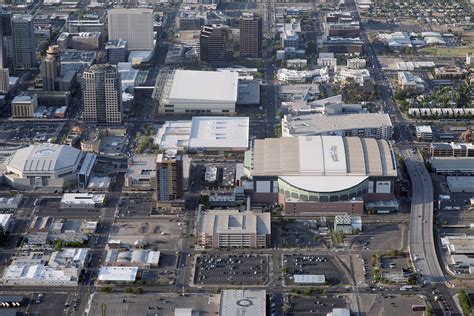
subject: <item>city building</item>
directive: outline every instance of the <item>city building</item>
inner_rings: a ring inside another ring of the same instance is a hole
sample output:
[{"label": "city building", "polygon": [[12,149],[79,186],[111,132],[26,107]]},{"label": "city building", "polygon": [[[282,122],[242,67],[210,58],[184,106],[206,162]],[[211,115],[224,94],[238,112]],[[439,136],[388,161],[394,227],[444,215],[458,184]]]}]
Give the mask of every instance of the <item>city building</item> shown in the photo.
[{"label": "city building", "polygon": [[147,249],[109,249],[107,252],[106,257],[104,261],[104,266],[116,266],[118,267],[135,266],[141,269],[157,268],[159,264],[160,255],[160,251],[155,251]]},{"label": "city building", "polygon": [[60,207],[64,209],[93,209],[98,208],[104,206],[105,200],[105,194],[79,193],[64,193],[61,199],[60,203]]},{"label": "city building", "polygon": [[3,228],[4,232],[9,230],[10,226],[10,225],[12,222],[12,214],[0,214],[0,226]]},{"label": "city building", "polygon": [[233,56],[233,49],[232,42],[230,38],[231,34],[231,29],[227,26],[213,24],[215,25],[208,25],[202,26],[200,36],[200,60],[207,63],[217,65],[224,64],[232,60]]},{"label": "city building", "polygon": [[434,143],[430,144],[430,155],[433,157],[474,157],[474,144],[468,143],[455,143]]},{"label": "city building", "polygon": [[171,201],[181,199],[183,196],[183,156],[168,152],[157,155],[156,166],[156,177],[157,181],[156,196],[158,203],[165,201]]},{"label": "city building", "polygon": [[468,192],[470,193],[474,193],[474,177],[467,176],[447,176],[446,179],[447,184],[450,192],[453,193],[464,193]]},{"label": "city building", "polygon": [[211,248],[265,248],[271,245],[271,213],[255,213],[250,211],[240,212],[237,210],[209,210],[204,213],[200,219],[199,238],[199,243],[202,247]]},{"label": "city building", "polygon": [[439,174],[457,176],[470,176],[474,175],[474,157],[441,157],[439,158],[432,158],[430,161],[433,171]]},{"label": "city building", "polygon": [[9,92],[10,88],[10,82],[9,69],[7,68],[0,68],[0,94],[5,94]]},{"label": "city building", "polygon": [[345,214],[346,215],[337,215],[335,216],[334,225],[334,231],[338,232],[342,232],[346,234],[351,234],[359,232],[363,231],[362,230],[362,221],[361,216],[353,216]]},{"label": "city building", "polygon": [[12,13],[2,9],[0,12],[0,22],[1,26],[0,33],[0,70],[7,68],[11,68],[10,61],[12,57],[12,49],[9,49],[9,47],[12,43]]},{"label": "city building", "polygon": [[331,23],[327,24],[326,29],[326,35],[330,37],[341,37],[354,38],[359,36],[360,34],[360,27],[359,22],[351,21],[353,22],[345,23]]},{"label": "city building", "polygon": [[36,95],[31,96],[25,95],[21,95],[19,96],[15,96],[11,103],[11,112],[13,118],[33,118],[36,110],[38,106],[38,99]]},{"label": "city building", "polygon": [[136,281],[138,271],[138,267],[134,266],[128,267],[114,267],[116,266],[108,267],[104,267],[104,266],[99,269],[97,280],[100,282],[113,282],[128,283],[132,283]]},{"label": "city building", "polygon": [[323,52],[331,52],[335,54],[362,54],[363,50],[363,44],[362,40],[358,37],[353,38],[333,37],[327,37],[323,42],[323,46],[321,50]]},{"label": "city building", "polygon": [[222,291],[220,301],[219,316],[230,316],[253,315],[266,315],[266,291],[258,289],[227,289]]},{"label": "city building", "polygon": [[156,171],[157,163],[156,165],[157,155],[145,154],[147,155],[136,155],[129,159],[127,171],[125,175],[124,186],[127,190],[133,190],[146,191],[155,190],[157,182],[156,177]]},{"label": "city building", "polygon": [[363,212],[363,202],[394,199],[394,182],[397,175],[397,166],[395,157],[389,143],[385,140],[378,140],[371,138],[331,136],[303,136],[268,139],[255,139],[253,148],[245,154],[245,173],[253,183],[253,199],[257,202],[279,203],[283,204],[285,213],[294,215],[313,214],[318,212],[331,213],[337,212],[350,214]]},{"label": "city building", "polygon": [[317,65],[320,67],[328,67],[332,68],[336,67],[337,61],[335,57],[334,58],[334,53],[319,53],[319,56],[317,60]]},{"label": "city building", "polygon": [[185,70],[176,70],[173,75],[169,78],[165,84],[166,88],[162,95],[160,103],[160,112],[165,113],[181,113],[198,114],[213,113],[230,114],[235,113],[235,106],[238,96],[238,73],[234,72],[201,71]]},{"label": "city building", "polygon": [[423,125],[421,126],[416,126],[416,137],[418,141],[432,141],[433,139],[433,133],[430,125]]},{"label": "city building", "polygon": [[116,68],[108,64],[96,64],[89,67],[83,74],[83,104],[84,102],[83,117],[84,121],[90,123],[122,123],[122,99],[120,74]]},{"label": "city building", "polygon": [[107,55],[107,62],[110,64],[116,64],[122,62],[126,62],[127,60],[127,53],[128,43],[126,40],[118,39],[117,40],[109,41],[105,47],[105,48]]},{"label": "city building", "polygon": [[76,175],[80,171],[85,155],[79,150],[70,146],[44,143],[33,145],[19,149],[3,163],[6,170],[3,174],[3,180],[14,189],[29,190],[36,188],[40,188],[44,190],[61,190],[66,183],[76,181]]},{"label": "city building", "polygon": [[36,63],[36,44],[34,32],[34,26],[33,19],[31,15],[13,15],[12,24],[12,32],[14,47],[14,63],[15,69],[31,69],[35,67]]},{"label": "city building", "polygon": [[391,140],[393,133],[393,126],[388,114],[368,113],[362,113],[360,114],[342,114],[325,116],[321,114],[309,114],[297,116],[293,116],[290,114],[284,116],[281,121],[282,127],[282,137],[327,135],[346,136],[373,138]]},{"label": "city building", "polygon": [[398,82],[401,88],[402,89],[410,93],[418,94],[423,92],[425,89],[425,84],[423,79],[419,76],[415,75],[412,73],[405,71],[399,71],[398,74]]},{"label": "city building", "polygon": [[128,50],[154,50],[153,14],[153,10],[145,8],[122,8],[118,9],[112,9],[108,10],[108,41],[121,39],[127,41],[128,46]]},{"label": "city building", "polygon": [[44,58],[41,63],[40,70],[43,83],[43,90],[48,91],[53,91],[57,90],[56,87],[56,80],[60,75],[61,70],[60,55],[60,49],[58,45],[54,45],[49,47]]},{"label": "city building", "polygon": [[6,267],[3,273],[2,282],[7,285],[28,286],[77,286],[82,270],[85,265],[89,250],[82,248],[66,248],[60,251],[53,252],[47,262],[47,264],[36,259],[26,259],[14,260],[10,265]]},{"label": "city building", "polygon": [[161,149],[166,151],[171,150],[179,151],[186,150],[192,153],[197,152],[243,152],[247,150],[249,145],[249,117],[244,117],[194,116],[191,121],[168,121],[160,127],[155,138],[154,142]]},{"label": "city building", "polygon": [[244,12],[240,19],[240,57],[257,58],[261,57],[263,46],[262,18],[252,13]]},{"label": "city building", "polygon": [[366,68],[366,60],[362,58],[349,58],[351,59],[347,59],[347,68],[352,69],[362,69]]},{"label": "city building", "polygon": [[92,32],[99,32],[102,34],[106,33],[105,32],[105,27],[104,23],[100,20],[95,19],[93,20],[89,20],[86,19],[82,20],[68,20],[67,22],[68,28],[68,32],[71,33]]}]

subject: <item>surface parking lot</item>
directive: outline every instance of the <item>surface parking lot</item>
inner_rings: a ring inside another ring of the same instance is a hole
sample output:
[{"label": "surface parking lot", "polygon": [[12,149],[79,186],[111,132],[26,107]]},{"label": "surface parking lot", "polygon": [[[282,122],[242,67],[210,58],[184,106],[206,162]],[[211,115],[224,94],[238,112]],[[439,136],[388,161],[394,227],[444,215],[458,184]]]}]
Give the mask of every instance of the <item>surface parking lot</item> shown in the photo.
[{"label": "surface parking lot", "polygon": [[289,223],[285,223],[282,225],[274,225],[273,229],[276,233],[272,239],[274,245],[280,247],[296,247],[300,248],[305,247],[325,247],[323,238],[321,238],[317,232],[316,226],[310,221],[303,221],[298,220]]},{"label": "surface parking lot", "polygon": [[309,296],[289,295],[288,298],[287,303],[290,307],[290,311],[287,315],[326,315],[331,312],[333,308],[347,308],[346,304],[346,300],[340,295],[321,295]]},{"label": "surface parking lot", "polygon": [[196,257],[196,262],[194,278],[195,285],[263,285],[268,283],[268,257],[263,255],[251,255],[247,254],[223,256],[206,254]]},{"label": "surface parking lot", "polygon": [[293,278],[293,274],[318,275],[324,275],[328,284],[331,285],[347,284],[348,280],[344,276],[343,272],[337,267],[335,260],[331,256],[323,255],[306,255],[301,254],[297,255],[283,255],[283,266],[288,269],[288,273],[285,276],[285,283],[288,285],[294,285]]}]

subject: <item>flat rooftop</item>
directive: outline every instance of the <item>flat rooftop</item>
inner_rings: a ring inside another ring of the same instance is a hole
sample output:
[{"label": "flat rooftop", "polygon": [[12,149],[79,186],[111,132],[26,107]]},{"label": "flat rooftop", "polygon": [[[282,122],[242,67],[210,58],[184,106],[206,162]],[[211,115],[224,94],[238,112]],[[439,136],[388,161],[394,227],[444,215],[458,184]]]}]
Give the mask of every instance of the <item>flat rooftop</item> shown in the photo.
[{"label": "flat rooftop", "polygon": [[465,170],[474,170],[474,157],[465,158],[451,157],[444,158],[432,158],[430,161],[433,168],[437,170],[450,170],[455,171],[460,170],[458,171]]},{"label": "flat rooftop", "polygon": [[174,75],[169,97],[170,103],[177,102],[182,102],[203,101],[212,103],[227,102],[237,102],[238,80],[238,73],[232,72],[201,71],[185,70],[176,70]]},{"label": "flat rooftop", "polygon": [[285,122],[289,128],[292,135],[305,135],[309,136],[322,134],[338,130],[360,129],[371,128],[379,128],[385,126],[392,126],[392,123],[388,114],[366,113],[359,114],[344,114],[327,116],[319,114],[311,114],[303,115],[291,118]]},{"label": "flat rooftop", "polygon": [[242,290],[223,290],[221,295],[221,299],[220,310],[219,315],[231,316],[254,315],[266,315],[266,290],[248,289],[244,289]]},{"label": "flat rooftop", "polygon": [[203,220],[201,230],[201,232],[211,235],[216,233],[219,234],[250,234],[254,233],[257,235],[267,235],[271,233],[271,217],[270,213],[254,213],[249,211],[241,212],[237,210],[212,210],[207,212],[203,216]]},{"label": "flat rooftop", "polygon": [[189,142],[189,148],[195,149],[202,148],[240,148],[244,149],[248,148],[249,140],[249,117],[193,117],[191,126]]}]

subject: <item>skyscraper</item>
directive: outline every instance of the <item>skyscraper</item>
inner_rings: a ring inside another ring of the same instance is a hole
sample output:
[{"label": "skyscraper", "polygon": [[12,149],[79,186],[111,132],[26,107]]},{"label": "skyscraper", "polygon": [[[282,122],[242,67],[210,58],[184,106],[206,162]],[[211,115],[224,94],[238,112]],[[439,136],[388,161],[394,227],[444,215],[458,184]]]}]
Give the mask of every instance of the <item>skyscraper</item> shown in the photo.
[{"label": "skyscraper", "polygon": [[157,175],[157,201],[170,201],[182,198],[183,192],[183,181],[182,156],[172,153],[166,152],[163,154],[159,154],[157,158],[156,177]]},{"label": "skyscraper", "polygon": [[262,51],[262,42],[263,38],[262,29],[262,18],[252,13],[243,13],[240,19],[240,56],[243,57],[253,58],[257,58],[261,57]]},{"label": "skyscraper", "polygon": [[231,61],[233,56],[232,43],[230,39],[231,31],[228,26],[220,25],[206,25],[201,28],[200,39],[200,57],[201,61],[217,65],[225,63]]},{"label": "skyscraper", "polygon": [[109,41],[121,39],[127,41],[129,51],[130,50],[153,50],[154,46],[153,19],[153,9],[135,8],[133,9],[110,9],[108,12],[108,37]]},{"label": "skyscraper", "polygon": [[53,45],[48,48],[46,55],[46,57],[42,60],[40,68],[43,85],[43,90],[48,91],[56,91],[55,85],[55,81],[58,76],[60,76],[61,65],[60,64],[60,49],[58,45]]},{"label": "skyscraper", "polygon": [[116,68],[108,64],[94,64],[84,71],[83,78],[83,118],[84,122],[107,123],[122,123],[122,118],[121,85],[120,74]]},{"label": "skyscraper", "polygon": [[33,17],[30,15],[14,15],[12,21],[12,27],[14,51],[14,63],[15,69],[30,69],[34,67],[36,63],[35,50],[36,52],[36,44],[34,34],[34,28]]},{"label": "skyscraper", "polygon": [[0,68],[0,93],[5,94],[9,91],[10,84],[9,83],[9,69],[7,68]]},{"label": "skyscraper", "polygon": [[8,68],[9,64],[8,59],[9,55],[8,43],[7,37],[11,39],[12,33],[12,16],[11,12],[8,12],[0,10],[0,65],[0,69],[4,68]]}]

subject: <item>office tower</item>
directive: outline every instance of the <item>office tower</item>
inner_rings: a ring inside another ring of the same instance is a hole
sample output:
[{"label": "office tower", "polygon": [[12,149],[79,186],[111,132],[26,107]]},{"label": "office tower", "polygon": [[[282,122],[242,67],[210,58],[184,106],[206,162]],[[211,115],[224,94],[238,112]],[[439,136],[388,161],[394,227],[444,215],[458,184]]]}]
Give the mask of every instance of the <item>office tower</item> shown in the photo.
[{"label": "office tower", "polygon": [[8,39],[12,40],[11,39],[12,33],[11,26],[12,20],[12,16],[11,12],[2,11],[0,10],[0,69],[7,68],[9,65],[8,60],[9,55]]},{"label": "office tower", "polygon": [[30,15],[14,15],[12,21],[12,27],[14,50],[14,63],[15,69],[30,69],[35,67],[36,61],[35,53],[36,49],[36,44],[34,34],[34,28],[33,17]]},{"label": "office tower", "polygon": [[38,105],[37,95],[29,96],[23,95],[21,96],[17,96],[12,100],[11,107],[12,118],[33,118]]},{"label": "office tower", "polygon": [[7,68],[0,68],[0,93],[2,94],[6,94],[9,90],[10,85],[9,82],[9,69]]},{"label": "office tower", "polygon": [[240,19],[240,56],[243,57],[253,58],[257,58],[261,57],[262,51],[262,42],[263,38],[262,31],[262,20],[260,16],[255,15],[252,13],[243,13]]},{"label": "office tower", "polygon": [[231,31],[229,27],[222,25],[206,25],[201,28],[200,41],[200,57],[201,61],[206,62],[212,64],[222,64],[231,61],[233,56],[232,43],[230,39]]},{"label": "office tower", "polygon": [[165,154],[159,154],[157,158],[156,174],[157,180],[157,201],[170,201],[182,198],[183,194],[183,174],[182,157],[183,156],[168,152],[163,153]]},{"label": "office tower", "polygon": [[110,9],[108,12],[108,37],[109,41],[121,39],[128,41],[128,50],[154,50],[153,17],[153,9],[143,9],[137,8],[135,9]]},{"label": "office tower", "polygon": [[127,41],[121,39],[117,39],[119,40],[110,41],[107,43],[105,47],[107,55],[107,62],[111,64],[116,64],[120,62],[126,62],[127,58]]},{"label": "office tower", "polygon": [[48,91],[54,91],[56,90],[55,86],[55,82],[56,78],[60,76],[61,65],[60,64],[60,49],[58,45],[53,45],[48,48],[46,55],[46,57],[42,60],[40,68],[43,85],[43,90]]},{"label": "office tower", "polygon": [[106,123],[121,123],[122,119],[121,85],[120,74],[116,68],[108,64],[94,64],[84,71],[83,78],[83,102],[84,106],[83,111],[83,118],[84,122]]}]

